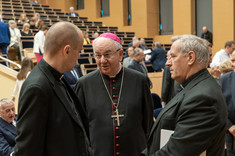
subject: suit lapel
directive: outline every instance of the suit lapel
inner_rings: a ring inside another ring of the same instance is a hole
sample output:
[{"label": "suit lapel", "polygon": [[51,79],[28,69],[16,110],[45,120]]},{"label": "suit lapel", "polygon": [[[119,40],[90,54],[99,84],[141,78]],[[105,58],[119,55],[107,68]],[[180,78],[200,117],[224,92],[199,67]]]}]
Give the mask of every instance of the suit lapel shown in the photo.
[{"label": "suit lapel", "polygon": [[1,126],[9,131],[16,136],[17,134],[16,127],[13,125],[7,122],[1,118],[0,119],[0,124]]},{"label": "suit lapel", "polygon": [[83,124],[82,126],[81,121],[79,117],[77,117],[78,115],[75,111],[71,106],[71,102],[67,100],[69,98],[65,98],[66,94],[66,90],[65,89],[64,93],[60,87],[61,85],[59,81],[55,80],[54,76],[52,74],[46,66],[46,62],[43,60],[37,65],[38,67],[44,74],[48,79],[48,81],[50,81],[54,91],[55,91],[56,94],[58,98],[64,106],[67,111],[70,115],[75,121],[77,123],[81,126],[79,127],[83,127]]},{"label": "suit lapel", "polygon": [[183,100],[184,94],[184,90],[179,93],[171,100],[170,101],[160,113],[157,118],[155,123],[154,124],[151,130],[149,137],[151,136],[155,129],[158,125],[160,121],[164,114],[178,103]]},{"label": "suit lapel", "polygon": [[149,138],[150,138],[155,129],[158,125],[161,119],[165,113],[177,104],[181,102],[184,98],[185,93],[195,86],[197,84],[202,81],[202,80],[207,78],[211,76],[210,75],[209,72],[205,69],[206,70],[202,69],[205,71],[203,71],[198,75],[191,80],[189,84],[180,92],[172,99],[169,102],[166,106],[160,113],[157,118],[156,121],[153,126],[150,133]]}]

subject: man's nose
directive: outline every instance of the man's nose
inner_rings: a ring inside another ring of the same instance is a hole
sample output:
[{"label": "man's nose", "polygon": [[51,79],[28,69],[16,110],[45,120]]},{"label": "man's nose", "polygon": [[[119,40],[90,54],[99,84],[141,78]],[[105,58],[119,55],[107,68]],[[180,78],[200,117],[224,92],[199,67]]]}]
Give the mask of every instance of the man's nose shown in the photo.
[{"label": "man's nose", "polygon": [[165,66],[166,65],[167,66],[171,66],[171,59],[167,59]]}]

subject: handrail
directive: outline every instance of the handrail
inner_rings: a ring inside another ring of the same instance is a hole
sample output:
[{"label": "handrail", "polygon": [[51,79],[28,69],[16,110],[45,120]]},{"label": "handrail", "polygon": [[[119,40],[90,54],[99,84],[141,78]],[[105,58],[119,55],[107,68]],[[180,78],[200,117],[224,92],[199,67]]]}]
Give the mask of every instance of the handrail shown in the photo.
[{"label": "handrail", "polygon": [[21,67],[21,65],[12,61],[7,58],[0,56],[0,59],[5,60],[5,61],[15,65],[20,69]]}]

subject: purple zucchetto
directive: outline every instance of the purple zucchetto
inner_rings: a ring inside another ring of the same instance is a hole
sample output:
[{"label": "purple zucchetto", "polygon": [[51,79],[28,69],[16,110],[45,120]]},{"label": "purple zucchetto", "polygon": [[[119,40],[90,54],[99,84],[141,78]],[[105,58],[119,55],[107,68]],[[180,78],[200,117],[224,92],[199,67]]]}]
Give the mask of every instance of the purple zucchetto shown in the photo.
[{"label": "purple zucchetto", "polygon": [[102,34],[98,37],[102,37],[109,38],[120,43],[121,45],[121,41],[120,38],[116,35],[112,33],[104,33]]}]

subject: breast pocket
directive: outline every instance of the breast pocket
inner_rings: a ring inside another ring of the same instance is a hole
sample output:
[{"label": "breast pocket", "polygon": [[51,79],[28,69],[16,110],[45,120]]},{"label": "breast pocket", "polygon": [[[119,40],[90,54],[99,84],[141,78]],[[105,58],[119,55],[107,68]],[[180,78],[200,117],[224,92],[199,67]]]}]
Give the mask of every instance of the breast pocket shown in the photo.
[{"label": "breast pocket", "polygon": [[176,118],[164,118],[166,119],[162,119],[161,125],[161,129],[174,130],[175,130],[176,120]]}]

